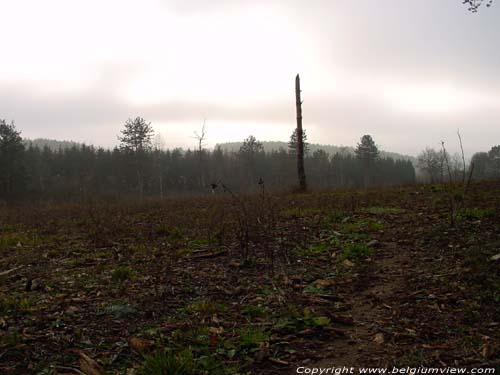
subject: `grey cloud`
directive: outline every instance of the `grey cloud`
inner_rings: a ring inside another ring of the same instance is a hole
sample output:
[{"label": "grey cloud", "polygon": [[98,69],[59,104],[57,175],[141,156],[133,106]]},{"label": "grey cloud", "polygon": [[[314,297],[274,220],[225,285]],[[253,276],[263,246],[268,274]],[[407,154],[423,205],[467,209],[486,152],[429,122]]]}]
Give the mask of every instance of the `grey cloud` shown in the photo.
[{"label": "grey cloud", "polygon": [[[495,6],[471,15],[458,0],[403,2],[396,0],[378,1],[320,0],[305,2],[297,0],[282,1],[276,0],[245,2],[226,0],[207,1],[203,0],[168,0],[165,5],[182,16],[192,14],[213,17],[214,13],[263,5],[275,7],[283,15],[291,19],[305,38],[297,41],[297,50],[307,50],[307,43],[313,43],[321,64],[331,68],[332,72],[345,70],[362,81],[377,78],[382,81],[393,79],[404,83],[451,82],[462,88],[496,98],[500,98],[500,49],[496,48],[500,35],[498,20],[500,7]],[[153,122],[183,123],[200,121],[204,118],[215,121],[236,122],[256,122],[294,124],[293,98],[283,98],[262,104],[256,103],[245,106],[230,106],[225,103],[191,100],[184,98],[149,106],[132,106],[117,96],[122,85],[130,80],[138,70],[140,66],[127,65],[99,67],[94,84],[87,90],[78,94],[45,96],[36,93],[28,84],[0,88],[0,117],[14,120],[26,136],[42,136],[91,141],[96,144],[111,145],[116,142],[116,135],[124,122],[129,116],[141,115]],[[442,139],[454,143],[456,129],[461,128],[468,149],[472,151],[485,150],[500,141],[499,108],[491,108],[457,115],[404,113],[391,110],[368,89],[363,95],[351,97],[336,95],[332,97],[316,96],[312,93],[304,92],[304,124],[311,129],[308,137],[321,143],[354,144],[363,133],[371,133],[386,149],[415,154],[426,145],[435,146]],[[257,28],[261,22],[272,22],[272,20],[254,20]],[[307,70],[302,77],[307,81]],[[316,66],[308,66],[310,72]]]},{"label": "grey cloud", "polygon": [[[287,100],[271,102],[261,105],[230,107],[220,103],[181,101],[165,102],[152,106],[132,106],[111,94],[95,90],[72,96],[66,95],[46,97],[26,94],[27,90],[19,89],[0,92],[0,116],[15,120],[18,127],[26,137],[37,137],[42,136],[83,141],[106,146],[116,145],[116,136],[127,118],[139,115],[154,123],[168,122],[172,124],[196,123],[207,117],[209,121],[246,122],[290,123],[290,130],[294,127],[294,103]],[[489,148],[494,139],[499,139],[499,129],[493,126],[497,121],[497,112],[493,110],[462,116],[420,116],[388,111],[380,101],[368,96],[347,98],[337,97],[331,98],[321,97],[311,98],[304,103],[304,124],[309,130],[310,140],[322,143],[355,145],[361,135],[369,133],[387,150],[416,154],[426,145],[437,146],[441,139],[454,143],[456,129],[462,129],[468,153]]]}]

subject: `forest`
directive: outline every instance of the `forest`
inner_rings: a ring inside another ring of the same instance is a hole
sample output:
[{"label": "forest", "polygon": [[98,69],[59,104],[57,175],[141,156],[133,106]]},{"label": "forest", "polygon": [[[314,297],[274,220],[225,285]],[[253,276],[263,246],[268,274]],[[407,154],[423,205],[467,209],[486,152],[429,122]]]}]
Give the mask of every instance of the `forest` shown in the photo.
[{"label": "forest", "polygon": [[[69,143],[65,147],[51,148],[46,144],[42,148],[29,142],[23,143],[19,131],[3,119],[0,126],[2,130],[1,158],[7,162],[0,164],[0,196],[4,199],[38,199],[79,200],[93,198],[111,199],[158,198],[173,196],[211,193],[213,185],[222,183],[236,191],[246,193],[259,192],[259,179],[270,189],[276,191],[296,183],[296,143],[292,135],[288,147],[265,152],[262,144],[252,136],[247,137],[238,150],[223,150],[220,146],[213,150],[202,147],[195,150],[164,150],[153,144],[154,132],[151,124],[139,117],[129,120],[123,130],[133,127],[133,137],[140,140],[139,146],[132,144],[127,140],[113,150]],[[321,148],[309,153],[306,146],[305,166],[308,172],[309,185],[313,188],[342,187],[383,186],[412,184],[416,182],[414,166],[411,161],[378,156],[378,150],[373,142],[375,153],[372,164],[367,172],[364,160],[354,152],[345,151],[330,155]]]}]

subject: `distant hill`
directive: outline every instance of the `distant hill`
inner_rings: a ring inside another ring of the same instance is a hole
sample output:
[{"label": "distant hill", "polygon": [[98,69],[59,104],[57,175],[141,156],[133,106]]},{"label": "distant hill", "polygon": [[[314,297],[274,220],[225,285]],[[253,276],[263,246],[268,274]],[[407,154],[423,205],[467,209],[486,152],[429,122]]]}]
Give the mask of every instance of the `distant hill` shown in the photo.
[{"label": "distant hill", "polygon": [[[310,154],[318,150],[323,150],[332,156],[337,153],[346,154],[354,154],[354,148],[350,146],[320,145],[322,144],[309,144]],[[289,145],[285,142],[277,141],[261,141],[262,144],[266,152],[270,152],[282,148],[287,150]],[[412,156],[380,150],[380,154],[382,158],[392,158],[396,160],[409,160],[416,164],[416,158]],[[215,147],[219,147],[223,150],[232,151],[238,151],[243,143],[241,142],[229,142],[217,144]]]},{"label": "distant hill", "polygon": [[[81,147],[82,143],[71,141],[62,141],[51,139],[37,138],[32,140],[28,139],[24,139],[24,143],[28,148],[30,145],[42,149],[47,146],[52,150],[66,149],[74,147]],[[309,151],[312,153],[318,150],[323,150],[332,156],[337,153],[346,154],[354,154],[354,148],[350,146],[341,146],[314,144],[309,144]],[[288,149],[288,145],[286,142],[278,141],[261,141],[266,152],[276,151],[282,148],[286,150]],[[410,160],[415,166],[416,162],[416,158],[412,156],[380,150],[380,154],[382,158],[392,158],[396,160]],[[215,148],[220,147],[222,150],[238,152],[243,142],[226,142],[224,143],[216,144]]]},{"label": "distant hill", "polygon": [[51,139],[40,138],[32,139],[24,139],[23,141],[26,147],[33,146],[42,149],[46,147],[52,150],[66,149],[74,147],[74,146],[79,147],[83,144],[71,141],[62,141]]}]

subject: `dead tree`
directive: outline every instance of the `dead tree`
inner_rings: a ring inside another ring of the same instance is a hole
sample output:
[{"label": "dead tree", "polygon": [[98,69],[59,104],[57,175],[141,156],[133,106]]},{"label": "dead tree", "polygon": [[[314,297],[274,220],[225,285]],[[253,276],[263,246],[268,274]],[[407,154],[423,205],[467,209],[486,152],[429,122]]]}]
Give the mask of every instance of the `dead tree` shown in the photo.
[{"label": "dead tree", "polygon": [[302,103],[301,99],[300,78],[298,73],[295,80],[296,107],[297,117],[297,168],[299,183],[299,191],[306,191],[307,187],[306,180],[304,165],[304,144],[303,139],[302,116]]},{"label": "dead tree", "polygon": [[201,130],[201,134],[196,131],[194,133],[194,137],[198,142],[198,157],[199,181],[200,187],[204,187],[205,186],[205,182],[203,166],[203,148],[205,144],[206,136],[206,132],[205,127],[206,123],[206,119],[204,119],[203,124]]}]

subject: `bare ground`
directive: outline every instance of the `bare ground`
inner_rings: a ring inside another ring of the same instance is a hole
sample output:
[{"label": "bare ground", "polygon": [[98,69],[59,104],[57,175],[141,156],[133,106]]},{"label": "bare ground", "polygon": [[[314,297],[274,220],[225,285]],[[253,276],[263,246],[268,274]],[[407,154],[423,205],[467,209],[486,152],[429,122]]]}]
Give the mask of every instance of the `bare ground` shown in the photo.
[{"label": "bare ground", "polygon": [[[448,224],[446,195],[436,187],[415,187],[366,191],[319,192],[306,195],[277,195],[263,205],[259,197],[246,197],[244,213],[239,202],[224,198],[144,203],[136,206],[90,205],[56,205],[3,212],[0,238],[0,374],[65,374],[82,372],[87,374],[154,374],[144,370],[149,357],[168,351],[177,356],[188,349],[191,362],[186,374],[266,374],[295,373],[296,367],[425,366],[499,367],[500,264],[492,258],[500,252],[500,186],[497,182],[474,185],[462,219],[455,229]],[[248,238],[241,231],[241,218],[247,220]],[[88,362],[100,367],[93,373],[84,364]]]}]

